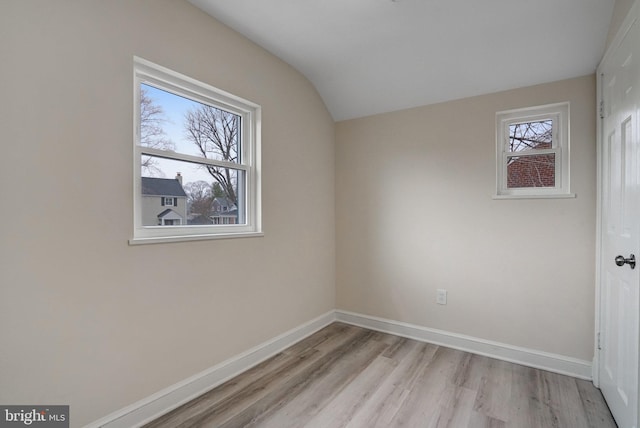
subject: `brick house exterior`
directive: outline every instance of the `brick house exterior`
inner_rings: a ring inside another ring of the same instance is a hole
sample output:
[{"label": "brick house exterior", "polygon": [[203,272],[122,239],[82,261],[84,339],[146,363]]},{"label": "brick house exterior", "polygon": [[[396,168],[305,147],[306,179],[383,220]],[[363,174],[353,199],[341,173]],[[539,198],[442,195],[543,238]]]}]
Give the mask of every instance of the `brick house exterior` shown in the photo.
[{"label": "brick house exterior", "polygon": [[[540,155],[514,156],[507,165],[507,188],[544,187],[553,187],[556,185],[555,180],[555,154],[543,154]],[[551,148],[551,143],[541,143],[535,148],[540,149],[546,149]]]}]

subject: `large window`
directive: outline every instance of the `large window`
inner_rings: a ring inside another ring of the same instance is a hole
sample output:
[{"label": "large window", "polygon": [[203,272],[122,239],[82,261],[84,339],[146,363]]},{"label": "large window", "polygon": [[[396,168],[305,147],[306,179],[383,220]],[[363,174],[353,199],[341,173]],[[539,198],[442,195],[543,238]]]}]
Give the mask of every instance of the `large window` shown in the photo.
[{"label": "large window", "polygon": [[569,183],[569,103],[554,104],[500,112],[496,114],[497,156],[497,198],[538,197],[571,197]]},{"label": "large window", "polygon": [[[260,106],[140,58],[134,58],[134,119],[135,125],[134,148],[134,237],[130,243],[146,243],[259,235],[261,231],[260,208]],[[219,207],[224,207],[224,217],[220,216]]]}]

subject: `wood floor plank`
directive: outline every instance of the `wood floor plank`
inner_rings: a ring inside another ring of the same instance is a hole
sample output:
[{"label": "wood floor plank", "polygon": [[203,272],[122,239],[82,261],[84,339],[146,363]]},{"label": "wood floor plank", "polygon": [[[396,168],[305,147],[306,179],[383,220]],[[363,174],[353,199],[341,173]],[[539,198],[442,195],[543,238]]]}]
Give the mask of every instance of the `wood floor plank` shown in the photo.
[{"label": "wood floor plank", "polygon": [[586,419],[587,419],[587,426],[592,427],[611,427],[616,425],[614,420],[600,390],[595,388],[592,383],[581,379],[576,379],[575,381],[577,386]]},{"label": "wood floor plank", "polygon": [[342,354],[335,358],[320,371],[315,372],[310,379],[305,379],[306,387],[300,389],[299,393],[284,405],[278,408],[271,408],[259,418],[244,426],[256,426],[268,428],[277,428],[300,427],[308,423],[344,389],[360,375],[389,345],[372,339],[375,333],[371,333],[366,342],[364,339],[361,346],[353,346],[352,352]]},{"label": "wood floor plank", "polygon": [[384,380],[395,367],[391,359],[379,357],[374,360],[325,405],[319,409],[317,415],[306,422],[304,426],[310,428],[324,428],[328,427],[341,428],[346,426],[353,417],[359,410],[378,389]]},{"label": "wood floor plank", "polygon": [[416,380],[423,369],[432,359],[438,346],[416,342],[405,339],[400,346],[391,353],[384,353],[395,363],[395,368],[387,377],[377,390],[372,394],[367,402],[363,405],[346,426],[350,428],[361,427],[383,428],[391,426],[391,422],[410,393]]},{"label": "wood floor plank", "polygon": [[[315,387],[318,381],[322,381],[326,375],[333,373],[332,369],[337,361],[346,361],[370,342],[370,338],[374,336],[374,332],[352,328],[347,333],[357,332],[347,341],[326,340],[319,344],[314,350],[323,348],[325,352],[321,352],[322,356],[312,365],[307,366],[293,375],[286,374],[285,382],[280,382],[277,387],[266,390],[261,394],[260,399],[247,406],[221,424],[219,415],[213,414],[206,419],[207,426],[225,427],[248,426],[275,413],[281,415],[285,412],[279,411],[291,401],[296,399],[301,393]],[[333,347],[329,348],[328,342],[333,342]]]},{"label": "wood floor plank", "polygon": [[435,428],[616,428],[615,424],[600,392],[590,382],[451,349],[339,323],[333,323],[268,360],[150,423],[144,428],[232,428],[239,427],[284,428],[293,427],[326,428],[426,427]]},{"label": "wood floor plank", "polygon": [[549,403],[554,409],[554,411],[558,418],[558,426],[588,426],[588,421],[582,403],[575,378],[543,371],[541,377],[544,378],[549,385]]},{"label": "wood floor plank", "polygon": [[351,335],[356,334],[358,330],[348,325],[340,323],[333,323],[328,326],[296,343],[283,351],[282,352],[286,354],[297,354],[305,351],[309,349],[316,349],[321,344],[327,342],[327,349],[332,349],[332,346],[335,346],[335,340],[341,340],[346,335]]},{"label": "wood floor plank", "polygon": [[510,405],[512,382],[512,378],[511,363],[506,362],[493,359],[488,359],[485,372],[481,379],[477,395],[473,410],[490,418],[503,421],[508,420],[510,412]]},{"label": "wood floor plank", "polygon": [[[461,425],[461,427],[474,428],[505,428],[508,426],[505,421],[495,419],[474,411],[472,411],[471,416],[467,425]],[[515,427],[514,425],[509,425]]]},{"label": "wood floor plank", "polygon": [[452,398],[448,393],[448,386],[454,386],[453,381],[457,367],[464,357],[464,352],[442,347],[438,347],[431,361],[426,365],[417,378],[409,394],[391,422],[391,426],[436,426],[442,411],[442,406],[446,405]]},{"label": "wood floor plank", "polygon": [[442,396],[439,405],[438,414],[433,424],[428,425],[438,428],[450,428],[465,427],[469,426],[473,411],[473,405],[476,399],[477,391],[454,385],[447,385],[445,392]]}]

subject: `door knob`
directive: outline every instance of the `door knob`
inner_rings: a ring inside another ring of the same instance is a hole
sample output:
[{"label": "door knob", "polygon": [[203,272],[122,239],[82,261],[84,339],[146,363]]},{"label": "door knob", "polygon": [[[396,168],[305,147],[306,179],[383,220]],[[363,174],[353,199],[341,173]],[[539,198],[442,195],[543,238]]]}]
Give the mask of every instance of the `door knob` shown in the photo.
[{"label": "door knob", "polygon": [[632,254],[627,258],[623,257],[625,256],[619,255],[615,258],[615,262],[617,266],[622,266],[625,264],[629,264],[630,268],[633,269],[635,268],[636,262],[635,256],[636,255]]}]

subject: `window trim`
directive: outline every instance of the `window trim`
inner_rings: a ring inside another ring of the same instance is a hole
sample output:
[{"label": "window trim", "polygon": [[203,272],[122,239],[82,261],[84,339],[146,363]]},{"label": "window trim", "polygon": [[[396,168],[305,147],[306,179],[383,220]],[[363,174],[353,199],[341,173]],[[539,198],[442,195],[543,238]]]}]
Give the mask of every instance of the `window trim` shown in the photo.
[{"label": "window trim", "polygon": [[[577,196],[570,192],[570,102],[557,103],[502,111],[496,113],[496,194],[492,197],[496,199],[539,198],[572,198]],[[556,185],[552,187],[507,188],[507,161],[509,157],[534,155],[555,154],[555,175]],[[553,120],[552,148],[548,149],[530,150],[515,152],[509,152],[509,126],[518,123],[535,122],[545,120]]]},{"label": "window trim", "polygon": [[176,197],[170,197],[162,196],[161,199],[161,206],[171,206],[176,207],[178,206]]},{"label": "window trim", "polygon": [[[261,109],[259,105],[159,65],[138,57],[134,57],[134,74],[133,78],[134,90],[133,174],[134,180],[133,193],[133,238],[129,240],[129,245],[243,237],[263,236],[261,216]],[[246,212],[246,224],[218,225],[142,226],[141,166],[140,161],[142,155],[151,155],[174,160],[221,166],[244,172],[244,184],[239,184],[239,192],[245,193]],[[236,163],[203,158],[141,146],[139,141],[140,111],[140,84],[151,85],[165,91],[238,114],[242,119],[242,141],[240,149],[240,162]]]}]

